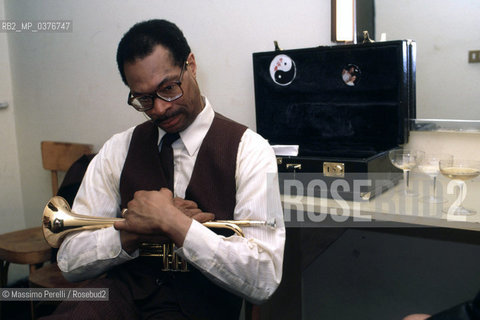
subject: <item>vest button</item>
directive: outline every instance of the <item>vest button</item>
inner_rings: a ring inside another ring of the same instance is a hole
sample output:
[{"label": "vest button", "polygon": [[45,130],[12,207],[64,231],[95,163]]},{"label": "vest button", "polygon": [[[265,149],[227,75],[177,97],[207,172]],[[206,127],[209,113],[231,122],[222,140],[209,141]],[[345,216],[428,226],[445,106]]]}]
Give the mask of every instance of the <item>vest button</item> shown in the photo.
[{"label": "vest button", "polygon": [[163,285],[163,281],[159,278],[157,278],[156,277],[155,282],[157,286],[162,286]]}]

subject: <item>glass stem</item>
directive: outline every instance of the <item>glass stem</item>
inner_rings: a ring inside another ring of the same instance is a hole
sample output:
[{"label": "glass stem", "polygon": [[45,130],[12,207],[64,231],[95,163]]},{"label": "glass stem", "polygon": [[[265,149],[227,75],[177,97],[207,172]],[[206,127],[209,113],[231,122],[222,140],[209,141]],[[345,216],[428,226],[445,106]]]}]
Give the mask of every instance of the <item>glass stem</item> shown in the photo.
[{"label": "glass stem", "polygon": [[433,198],[436,198],[436,188],[437,176],[433,176],[433,183],[432,187],[433,191]]},{"label": "glass stem", "polygon": [[461,182],[459,185],[459,203],[458,207],[461,208],[463,207],[463,203],[465,196],[464,194],[465,190],[465,183],[466,182],[462,181]]},{"label": "glass stem", "polygon": [[410,189],[409,182],[409,180],[410,170],[404,170],[403,172],[404,176],[405,190],[405,194],[408,194]]}]

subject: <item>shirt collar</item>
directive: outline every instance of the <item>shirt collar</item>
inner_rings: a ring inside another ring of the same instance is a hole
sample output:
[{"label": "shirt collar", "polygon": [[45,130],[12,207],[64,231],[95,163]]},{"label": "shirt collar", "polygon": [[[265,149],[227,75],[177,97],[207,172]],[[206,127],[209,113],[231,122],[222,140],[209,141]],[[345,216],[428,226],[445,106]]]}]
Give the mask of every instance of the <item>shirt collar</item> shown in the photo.
[{"label": "shirt collar", "polygon": [[[214,112],[212,107],[210,103],[206,97],[204,97],[205,101],[205,106],[201,112],[197,116],[190,126],[189,126],[184,130],[180,132],[180,138],[172,144],[173,148],[181,142],[182,142],[190,157],[192,156],[197,152],[201,145],[213,121],[214,117]],[[159,138],[158,142],[159,144],[166,132],[159,128]]]}]

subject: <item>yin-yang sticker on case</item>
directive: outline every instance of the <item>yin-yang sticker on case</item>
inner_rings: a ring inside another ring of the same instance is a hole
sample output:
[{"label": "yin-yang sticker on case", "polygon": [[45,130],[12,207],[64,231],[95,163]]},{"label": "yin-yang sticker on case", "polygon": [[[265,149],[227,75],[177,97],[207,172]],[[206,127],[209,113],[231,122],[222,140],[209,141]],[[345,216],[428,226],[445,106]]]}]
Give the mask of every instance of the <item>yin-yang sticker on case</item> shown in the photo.
[{"label": "yin-yang sticker on case", "polygon": [[271,62],[269,70],[270,70],[270,75],[273,81],[277,84],[281,86],[286,86],[291,84],[294,80],[296,76],[296,69],[295,62],[288,56],[284,54],[276,55]]}]

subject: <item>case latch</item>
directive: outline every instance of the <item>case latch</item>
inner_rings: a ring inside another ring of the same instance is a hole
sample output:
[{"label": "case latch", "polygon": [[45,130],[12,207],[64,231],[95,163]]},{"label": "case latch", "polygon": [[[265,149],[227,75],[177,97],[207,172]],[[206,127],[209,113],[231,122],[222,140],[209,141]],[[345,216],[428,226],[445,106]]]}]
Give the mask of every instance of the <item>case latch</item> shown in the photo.
[{"label": "case latch", "polygon": [[294,172],[298,170],[302,170],[302,166],[301,164],[293,163],[290,163],[286,164],[286,169],[293,169]]},{"label": "case latch", "polygon": [[344,177],[345,175],[345,167],[344,163],[328,162],[324,162],[323,167],[323,172],[324,176],[331,177]]}]

